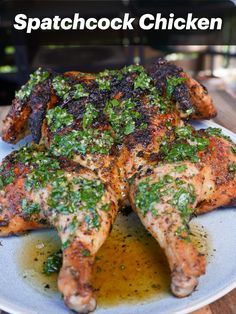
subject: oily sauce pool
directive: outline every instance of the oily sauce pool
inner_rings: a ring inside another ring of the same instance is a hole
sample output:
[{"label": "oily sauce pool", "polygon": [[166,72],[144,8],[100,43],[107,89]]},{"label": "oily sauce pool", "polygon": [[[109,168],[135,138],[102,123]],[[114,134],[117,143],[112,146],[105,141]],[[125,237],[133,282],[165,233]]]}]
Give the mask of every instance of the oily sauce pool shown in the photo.
[{"label": "oily sauce pool", "polygon": [[[163,296],[169,292],[170,280],[170,271],[164,253],[157,243],[141,224],[135,214],[132,213],[127,216],[120,214],[117,219],[112,231],[110,235],[98,253],[96,259],[93,270],[93,279],[92,283],[97,297],[98,304],[103,307],[115,305],[122,303],[133,303]],[[57,287],[56,282],[57,278],[57,274],[47,275],[42,273],[43,264],[49,255],[57,251],[60,247],[60,241],[54,231],[39,231],[23,237],[23,247],[19,248],[18,258],[19,269],[24,279],[35,289],[39,290],[44,293],[51,294],[57,292]],[[198,247],[200,251],[206,254],[208,251],[208,243],[206,234],[201,227],[191,224],[191,228],[193,232],[192,238],[194,242]]]}]

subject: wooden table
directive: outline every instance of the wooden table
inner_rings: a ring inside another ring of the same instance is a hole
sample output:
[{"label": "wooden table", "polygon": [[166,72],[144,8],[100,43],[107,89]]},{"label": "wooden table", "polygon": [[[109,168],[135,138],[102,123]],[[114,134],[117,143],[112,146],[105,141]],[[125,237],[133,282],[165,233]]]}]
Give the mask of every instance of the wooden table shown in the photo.
[{"label": "wooden table", "polygon": [[[214,91],[214,90],[210,92],[214,100],[216,107],[218,111],[218,116],[214,120],[214,121],[236,133],[236,99],[234,99],[230,96],[224,91]],[[192,314],[236,314],[236,289],[226,295],[220,299],[207,306],[206,306],[201,309],[191,313]],[[9,107],[0,107],[0,121],[5,117],[6,113],[9,109]],[[0,310],[0,314],[5,313]],[[161,314],[160,312],[156,314]],[[1,122],[0,123],[1,128]]]}]

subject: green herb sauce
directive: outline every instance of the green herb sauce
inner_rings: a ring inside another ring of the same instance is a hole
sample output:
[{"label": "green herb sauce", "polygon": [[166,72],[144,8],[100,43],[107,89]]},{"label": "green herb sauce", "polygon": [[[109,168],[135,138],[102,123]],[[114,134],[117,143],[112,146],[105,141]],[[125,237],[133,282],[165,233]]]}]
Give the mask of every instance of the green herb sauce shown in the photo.
[{"label": "green herb sauce", "polygon": [[114,140],[109,130],[102,131],[95,129],[88,129],[86,130],[73,130],[69,133],[62,136],[56,134],[53,139],[50,149],[53,155],[60,156],[60,155],[72,158],[74,153],[81,153],[79,154],[91,153],[108,154],[111,148],[114,143]]},{"label": "green herb sauce", "polygon": [[229,172],[236,172],[236,163],[231,163],[228,168]]},{"label": "green herb sauce", "polygon": [[43,265],[43,273],[47,275],[49,275],[53,273],[57,273],[59,272],[62,265],[62,251],[60,250],[48,256],[46,260]]},{"label": "green herb sauce", "polygon": [[168,77],[167,80],[167,85],[166,90],[167,98],[171,98],[173,93],[174,92],[176,87],[180,85],[185,81],[186,81],[186,78],[184,77],[178,77],[172,76],[174,77]]},{"label": "green herb sauce", "polygon": [[62,109],[61,107],[57,106],[56,107],[48,110],[46,116],[47,121],[48,125],[49,126],[51,131],[54,132],[61,128],[69,125],[73,123],[74,119],[73,115],[69,114],[66,109]]},{"label": "green herb sauce", "polygon": [[90,103],[88,103],[87,102],[85,111],[84,113],[82,122],[82,126],[84,130],[91,125],[94,120],[98,115],[98,113],[94,105]]},{"label": "green herb sauce", "polygon": [[120,102],[118,100],[114,99],[112,100],[107,102],[105,107],[104,112],[107,115],[113,129],[116,134],[117,139],[120,140],[123,136],[131,134],[135,129],[135,122],[139,117],[140,119],[140,114],[139,112],[135,110],[135,104],[131,99]]},{"label": "green herb sauce", "polygon": [[89,93],[85,92],[84,88],[82,84],[75,84],[73,88],[74,90],[74,98],[76,99],[80,99],[80,98],[89,96]]},{"label": "green herb sauce", "polygon": [[24,101],[25,99],[29,97],[32,91],[35,87],[35,86],[49,78],[50,75],[49,72],[45,71],[40,68],[33,72],[35,73],[30,74],[30,78],[26,84],[22,86],[20,90],[19,90],[15,93],[15,97],[19,99],[20,101]]},{"label": "green herb sauce", "polygon": [[209,145],[209,140],[204,137],[199,137],[194,134],[192,127],[187,125],[183,127],[177,127],[175,130],[175,142],[163,141],[160,148],[160,151],[166,161],[174,162],[178,161],[189,160],[192,162],[198,162],[199,160],[197,153],[206,149]]},{"label": "green herb sauce", "polygon": [[223,138],[227,140],[231,141],[230,137],[225,135],[222,133],[222,129],[218,128],[214,128],[210,127],[206,129],[205,130],[205,131],[208,135],[213,136],[215,136]]},{"label": "green herb sauce", "polygon": [[[140,209],[141,213],[145,216],[149,212],[151,212],[153,216],[158,216],[158,204],[168,203],[172,207],[176,208],[179,212],[181,218],[184,225],[181,230],[177,229],[176,233],[179,237],[183,233],[183,229],[188,232],[187,224],[191,215],[194,210],[189,206],[195,203],[196,198],[195,191],[193,185],[179,179],[175,179],[169,175],[164,175],[159,181],[151,184],[149,178],[146,179],[140,182],[138,185],[135,197],[135,205]],[[184,238],[188,239],[189,233],[185,233]]]},{"label": "green herb sauce", "polygon": [[41,207],[40,209],[40,204],[32,202],[29,202],[25,199],[23,199],[22,202],[22,213],[28,216],[32,216],[31,215],[40,213]]},{"label": "green herb sauce", "polygon": [[64,76],[59,76],[59,75],[55,77],[54,76],[52,83],[53,88],[55,91],[57,96],[58,96],[64,99],[65,100],[69,95],[70,90],[71,92],[71,86],[68,81],[68,78]]}]

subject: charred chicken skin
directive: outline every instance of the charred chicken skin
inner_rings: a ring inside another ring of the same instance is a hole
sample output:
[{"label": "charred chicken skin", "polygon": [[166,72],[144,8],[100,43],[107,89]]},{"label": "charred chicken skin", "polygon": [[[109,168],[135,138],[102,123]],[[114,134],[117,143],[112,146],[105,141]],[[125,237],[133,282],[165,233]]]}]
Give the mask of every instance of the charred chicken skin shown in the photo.
[{"label": "charred chicken skin", "polygon": [[63,265],[59,275],[58,284],[59,290],[63,293],[65,302],[70,308],[80,313],[86,313],[95,309],[96,303],[90,282],[92,264],[97,251],[108,235],[119,208],[130,204],[137,213],[146,229],[154,236],[166,253],[172,274],[172,282],[171,289],[176,296],[183,297],[189,295],[197,285],[198,277],[204,273],[206,265],[205,257],[199,253],[190,241],[188,223],[194,213],[201,213],[229,203],[236,195],[235,187],[236,151],[234,144],[216,129],[196,131],[184,122],[190,118],[197,119],[214,117],[216,113],[211,99],[204,88],[180,69],[161,58],[147,71],[142,66],[129,66],[117,71],[107,70],[98,74],[86,74],[78,72],[68,72],[63,75],[40,69],[31,75],[29,82],[18,91],[9,113],[5,119],[2,137],[6,142],[15,143],[31,132],[34,142],[41,144],[23,148],[4,159],[1,170],[2,185],[1,198],[0,235],[8,235],[46,226],[55,226],[62,241],[63,255]]}]

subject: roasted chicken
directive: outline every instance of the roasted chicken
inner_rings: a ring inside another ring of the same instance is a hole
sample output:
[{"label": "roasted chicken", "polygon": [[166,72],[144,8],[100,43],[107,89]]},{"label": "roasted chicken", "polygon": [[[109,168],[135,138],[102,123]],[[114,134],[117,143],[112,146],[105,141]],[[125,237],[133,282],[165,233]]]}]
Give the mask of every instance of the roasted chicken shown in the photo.
[{"label": "roasted chicken", "polygon": [[228,203],[235,197],[236,146],[216,129],[196,131],[185,122],[189,119],[213,118],[216,114],[211,98],[207,93],[206,89],[177,67],[159,58],[156,63],[147,71],[141,66],[131,66],[118,70],[106,70],[96,75],[77,72],[68,72],[63,75],[40,69],[30,76],[30,80],[17,92],[10,111],[5,120],[2,139],[13,144],[30,132],[35,144],[13,153],[3,161],[1,171],[2,181],[0,223],[0,235],[17,234],[26,230],[50,226],[55,226],[62,241],[63,253],[63,265],[59,275],[58,286],[67,305],[79,313],[86,313],[95,309],[96,303],[90,282],[92,264],[96,253],[108,235],[119,208],[130,204],[137,213],[146,229],[155,237],[165,251],[172,274],[172,290],[175,295],[181,297],[189,295],[197,285],[198,277],[205,272],[206,263],[204,256],[200,254],[190,241],[188,223],[193,214],[211,210]]}]

